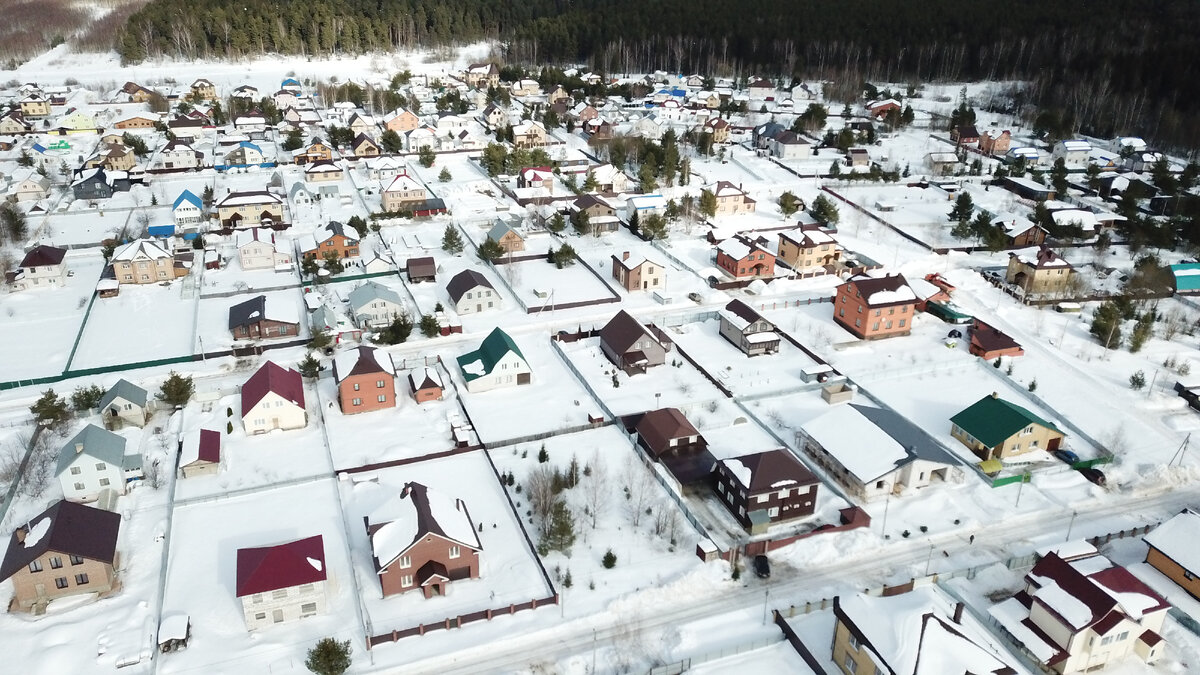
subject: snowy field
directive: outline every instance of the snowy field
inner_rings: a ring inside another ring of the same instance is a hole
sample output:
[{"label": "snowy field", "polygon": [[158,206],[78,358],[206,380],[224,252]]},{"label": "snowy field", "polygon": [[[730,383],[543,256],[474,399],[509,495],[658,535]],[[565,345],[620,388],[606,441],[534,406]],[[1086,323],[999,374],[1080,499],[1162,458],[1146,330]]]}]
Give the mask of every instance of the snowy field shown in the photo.
[{"label": "snowy field", "polygon": [[[210,352],[243,346],[252,342],[263,343],[284,342],[311,337],[311,328],[301,291],[294,289],[288,289],[261,293],[249,292],[228,297],[212,297],[200,299],[197,319],[199,328],[198,334],[197,353]],[[261,294],[266,296],[268,305],[278,307],[279,315],[293,321],[298,320],[299,326],[299,335],[282,336],[259,340],[234,340],[229,327],[229,311],[233,306],[252,299]]]},{"label": "snowy field", "polygon": [[801,371],[815,365],[815,361],[785,339],[780,338],[778,353],[749,357],[719,333],[720,321],[718,317],[706,321],[675,326],[668,331],[671,339],[693,359],[704,367],[736,396],[768,394],[818,385],[806,383],[800,378]]},{"label": "snowy field", "polygon": [[186,280],[179,279],[165,284],[122,285],[119,296],[111,298],[97,298],[88,319],[71,367],[77,369],[192,355],[196,323],[196,300],[180,297]]},{"label": "snowy field", "polygon": [[542,259],[499,265],[496,270],[506,279],[521,302],[528,308],[552,307],[562,304],[610,299],[616,297],[615,292],[606,283],[597,278],[584,266],[575,263],[561,269]]}]

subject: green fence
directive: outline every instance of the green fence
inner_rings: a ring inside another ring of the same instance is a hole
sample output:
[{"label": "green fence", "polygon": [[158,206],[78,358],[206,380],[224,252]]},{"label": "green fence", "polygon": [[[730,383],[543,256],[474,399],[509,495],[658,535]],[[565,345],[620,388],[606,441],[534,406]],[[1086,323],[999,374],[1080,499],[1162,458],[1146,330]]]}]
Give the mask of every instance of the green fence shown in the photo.
[{"label": "green fence", "polygon": [[[319,285],[323,285],[353,281],[388,276],[399,276],[399,271],[392,271],[369,273],[357,275],[334,277]],[[313,286],[317,283],[312,278],[301,282],[301,287],[308,287]]]},{"label": "green fence", "polygon": [[1030,474],[1027,473],[1023,474],[993,479],[991,487],[996,488],[1015,483],[1030,482],[1031,478]]},{"label": "green fence", "polygon": [[1079,461],[1071,464],[1071,468],[1076,470],[1090,468],[1101,465],[1112,463],[1113,459],[1109,456],[1103,456],[1092,459]]}]

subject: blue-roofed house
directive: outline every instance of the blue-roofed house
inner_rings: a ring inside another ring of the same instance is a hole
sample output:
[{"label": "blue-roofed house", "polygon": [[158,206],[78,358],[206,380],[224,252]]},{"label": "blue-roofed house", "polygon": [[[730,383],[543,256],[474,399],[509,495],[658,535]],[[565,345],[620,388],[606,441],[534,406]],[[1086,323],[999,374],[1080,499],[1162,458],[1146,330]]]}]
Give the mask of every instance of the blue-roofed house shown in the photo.
[{"label": "blue-roofed house", "polygon": [[503,250],[507,253],[513,253],[525,250],[525,243],[523,237],[515,231],[514,222],[498,216],[488,234],[488,238],[498,243]]},{"label": "blue-roofed house", "polygon": [[203,200],[188,190],[184,190],[175,200],[172,207],[172,213],[177,226],[192,225],[202,222],[204,213]]},{"label": "blue-roofed house", "polygon": [[126,422],[140,428],[145,426],[148,416],[148,394],[145,390],[124,379],[120,379],[105,394],[100,401],[99,406],[106,428],[111,429],[121,428]]},{"label": "blue-roofed house", "polygon": [[281,89],[290,89],[298,92],[302,90],[301,82],[294,78],[289,77],[282,80],[280,86]]},{"label": "blue-roofed house", "polygon": [[1175,292],[1179,295],[1193,295],[1200,294],[1200,264],[1194,263],[1184,263],[1170,266],[1175,282]]},{"label": "blue-roofed house", "polygon": [[248,141],[241,141],[235,148],[224,156],[226,166],[241,166],[260,165],[264,163],[264,156],[261,148],[257,145]]}]

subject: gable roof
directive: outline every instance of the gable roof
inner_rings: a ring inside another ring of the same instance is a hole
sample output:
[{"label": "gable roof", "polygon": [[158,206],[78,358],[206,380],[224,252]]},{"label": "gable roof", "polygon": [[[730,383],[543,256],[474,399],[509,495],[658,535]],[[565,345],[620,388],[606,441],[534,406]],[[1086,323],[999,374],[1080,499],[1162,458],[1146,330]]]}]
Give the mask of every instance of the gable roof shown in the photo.
[{"label": "gable roof", "polygon": [[237,549],[236,596],[240,597],[327,580],[322,535],[310,537],[274,546]]},{"label": "gable roof", "polygon": [[819,481],[816,477],[787,450],[776,449],[720,460],[720,461],[747,491],[751,495],[783,488],[809,485]]},{"label": "gable roof", "polygon": [[184,434],[181,444],[179,466],[184,467],[197,462],[204,462],[219,463],[220,459],[222,435],[219,431],[208,429],[196,429]]},{"label": "gable roof", "polygon": [[720,313],[727,320],[740,330],[744,330],[746,327],[759,321],[767,321],[771,326],[771,330],[775,329],[774,324],[764,318],[755,310],[739,299],[734,299],[727,304]]},{"label": "gable roof", "polygon": [[400,494],[367,517],[371,543],[377,566],[380,572],[427,535],[433,534],[477,551],[482,549],[476,530],[463,500],[447,496],[420,483],[408,482]]},{"label": "gable roof", "polygon": [[[229,312],[228,328],[232,330],[237,327],[246,326],[264,320],[268,320],[299,325],[299,318],[295,314],[293,306],[277,301],[273,302],[266,295],[260,295],[230,307]],[[293,311],[284,311],[289,309]]]},{"label": "gable roof", "polygon": [[625,310],[620,310],[601,330],[599,336],[602,344],[606,345],[617,354],[623,354],[629,350],[644,337],[658,342],[642,324]]},{"label": "gable roof", "polygon": [[333,359],[333,373],[335,381],[339,383],[346,378],[355,375],[382,373],[394,375],[395,367],[390,354],[380,349],[364,345],[339,354]]},{"label": "gable roof", "polygon": [[443,385],[441,377],[434,368],[426,366],[412,370],[408,373],[408,377],[410,385],[414,391],[419,391],[429,388],[435,388],[442,389]]},{"label": "gable roof", "polygon": [[241,409],[243,417],[269,393],[274,393],[300,407],[305,407],[303,384],[300,373],[295,370],[283,368],[272,361],[267,361],[243,384],[241,392]]},{"label": "gable roof", "polygon": [[54,552],[66,555],[73,555],[110,564],[114,562],[121,518],[119,514],[68,501],[61,500],[16,529],[11,536],[0,570],[0,582],[7,579],[46,552]]},{"label": "gable roof", "polygon": [[145,407],[148,396],[146,390],[124,379],[120,379],[109,389],[101,399],[98,406],[100,408],[105,408],[119,397],[141,407]]},{"label": "gable roof", "polygon": [[356,311],[376,300],[384,300],[403,307],[404,303],[400,295],[394,290],[375,281],[368,281],[350,292],[347,297],[349,303],[352,309]]},{"label": "gable roof", "polygon": [[1143,538],[1145,542],[1182,567],[1193,574],[1200,573],[1200,548],[1195,545],[1200,536],[1200,514],[1188,509],[1175,516],[1158,527]]},{"label": "gable roof", "polygon": [[493,226],[488,233],[488,238],[499,243],[505,234],[511,232],[519,239],[524,239],[515,230],[509,222],[502,218],[498,217]]},{"label": "gable roof", "polygon": [[457,357],[458,364],[462,370],[464,381],[469,382],[491,372],[499,361],[509,352],[513,352],[525,362],[525,358],[511,337],[497,327],[486,337],[477,350]]},{"label": "gable roof", "polygon": [[640,437],[652,448],[658,450],[667,448],[671,439],[700,435],[698,431],[677,408],[664,408],[645,413],[636,426],[636,430]]},{"label": "gable roof", "polygon": [[915,303],[918,298],[902,274],[896,274],[879,277],[872,277],[864,275],[859,275],[851,278],[847,283],[852,283],[865,300],[867,305],[872,308]]},{"label": "gable roof", "polygon": [[468,269],[460,272],[452,277],[446,288],[448,294],[453,302],[457,304],[464,294],[468,291],[480,286],[495,290],[489,280],[481,273],[472,269]]},{"label": "gable roof", "polygon": [[989,447],[995,447],[1030,424],[1036,424],[1057,431],[1061,431],[1052,423],[1047,421],[1025,408],[1000,398],[994,393],[981,399],[952,417],[950,421]]},{"label": "gable roof", "polygon": [[88,424],[65,444],[60,449],[55,476],[65,472],[81,453],[110,465],[121,467],[124,461],[126,441],[124,437],[92,424]]},{"label": "gable roof", "polygon": [[173,203],[173,209],[178,209],[181,204],[186,203],[190,204],[198,208],[203,208],[203,201],[189,190],[184,190]]},{"label": "gable roof", "polygon": [[26,268],[57,265],[62,263],[66,253],[66,249],[44,245],[38,245],[29,251],[22,260],[20,267]]}]

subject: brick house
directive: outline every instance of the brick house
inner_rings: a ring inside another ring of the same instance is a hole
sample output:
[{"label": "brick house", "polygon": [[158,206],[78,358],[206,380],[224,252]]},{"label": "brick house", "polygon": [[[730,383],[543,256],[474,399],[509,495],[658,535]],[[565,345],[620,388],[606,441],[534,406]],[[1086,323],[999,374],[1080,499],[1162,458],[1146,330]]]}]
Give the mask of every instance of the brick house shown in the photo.
[{"label": "brick house", "polygon": [[842,250],[833,236],[816,226],[804,226],[798,231],[786,231],[779,234],[778,258],[798,273],[806,274],[833,264],[840,260]]},{"label": "brick house", "polygon": [[328,576],[322,536],[318,535],[273,546],[237,549],[236,558],[236,597],[240,600],[247,630],[251,631],[324,613],[326,609]]},{"label": "brick house", "polygon": [[950,130],[950,139],[957,145],[967,145],[979,143],[981,137],[975,125],[959,125]]},{"label": "brick house", "polygon": [[331,251],[335,252],[340,260],[360,255],[360,241],[358,237],[349,233],[345,225],[337,221],[331,221],[311,235],[306,235],[299,240],[298,244],[303,258],[315,258],[319,260],[324,258],[326,252]]},{"label": "brick house", "polygon": [[1200,538],[1200,514],[1190,509],[1186,509],[1162,524],[1143,538],[1149,547],[1145,561],[1172,581],[1194,598],[1200,598],[1200,551],[1194,543]]},{"label": "brick house", "polygon": [[1041,246],[1045,241],[1047,232],[1044,228],[1024,217],[1010,213],[1003,213],[993,217],[992,225],[1005,231],[1006,245],[1010,247],[1020,247]]},{"label": "brick house", "polygon": [[721,241],[717,246],[715,264],[736,279],[769,278],[774,277],[776,256],[758,243],[740,235]]},{"label": "brick house", "polygon": [[877,339],[910,334],[918,297],[901,274],[882,277],[855,276],[838,287],[835,297],[833,317],[836,323],[861,339]]},{"label": "brick house", "polygon": [[13,606],[24,611],[43,608],[52,600],[73,595],[110,592],[114,586],[119,558],[116,548],[121,520],[120,514],[63,500],[54,504],[44,511],[16,528],[10,538],[0,569],[0,582],[11,578],[14,591]]},{"label": "brick house", "polygon": [[989,361],[1003,356],[1016,357],[1024,354],[1023,348],[1010,336],[976,318],[974,319],[970,328],[969,343],[969,353]]},{"label": "brick house", "polygon": [[395,367],[390,354],[380,349],[368,346],[360,346],[355,349],[338,354],[333,360],[333,376],[337,386],[339,405],[344,414],[355,414],[396,407],[395,381]]},{"label": "brick house", "polygon": [[174,256],[156,242],[146,239],[137,239],[114,251],[111,261],[114,277],[119,283],[132,284],[144,284],[159,283],[172,280],[178,276],[185,276],[190,268],[176,264]]},{"label": "brick house", "polygon": [[641,256],[631,258],[629,251],[623,251],[620,257],[612,254],[612,277],[621,287],[630,292],[639,291],[665,290],[665,268],[661,264]]},{"label": "brick house", "polygon": [[764,533],[771,524],[810,516],[815,512],[819,480],[787,450],[778,449],[719,460],[714,468],[713,477],[716,490],[729,512],[752,534]]},{"label": "brick house", "polygon": [[780,338],[775,325],[763,317],[755,310],[740,300],[736,299],[729,302],[718,314],[720,323],[718,333],[748,356],[776,353],[779,348]]},{"label": "brick house", "polygon": [[1148,663],[1156,662],[1166,648],[1161,632],[1170,605],[1157,593],[1123,567],[1117,566],[1088,545],[1089,553],[1069,555],[1049,550],[1025,576],[1023,590],[989,610],[997,622],[1040,662],[1053,671],[1065,674],[1085,672],[1116,664],[1133,655]]},{"label": "brick house", "polygon": [[382,191],[382,206],[385,212],[400,212],[412,209],[428,200],[429,196],[426,187],[410,176],[404,171],[394,177],[387,187]]},{"label": "brick house", "polygon": [[305,428],[308,419],[305,403],[302,377],[296,370],[284,368],[268,360],[242,386],[240,395],[242,423],[247,434],[265,433],[276,429],[283,430]]},{"label": "brick house", "polygon": [[980,152],[987,155],[1002,156],[1006,154],[1010,148],[1011,144],[1011,133],[1008,129],[1000,132],[993,130],[985,130],[978,136],[978,148]]},{"label": "brick house", "polygon": [[440,375],[435,368],[426,366],[410,371],[407,376],[412,396],[417,403],[421,403],[441,399],[444,391],[444,386]]},{"label": "brick house", "polygon": [[260,295],[230,307],[228,322],[230,332],[235,340],[252,340],[299,336],[300,319],[296,307],[292,301],[275,295],[270,296]]},{"label": "brick house", "polygon": [[383,121],[384,129],[402,133],[414,130],[420,126],[420,119],[410,111],[403,108],[397,108],[396,110],[384,116]]},{"label": "brick house", "polygon": [[420,588],[426,598],[445,595],[451,582],[480,577],[479,560],[482,550],[477,531],[463,500],[446,496],[415,481],[406,483],[400,494],[364,518],[383,597],[387,597]]},{"label": "brick house", "polygon": [[1006,281],[1021,287],[1028,295],[1062,294],[1069,290],[1074,269],[1068,262],[1051,249],[1041,246],[1035,255],[1015,252],[1009,254],[1009,261],[1006,273]]},{"label": "brick house", "polygon": [[951,435],[962,443],[981,460],[1001,459],[1037,450],[1052,452],[1062,447],[1065,435],[1057,426],[1025,408],[1000,398],[996,392],[980,400],[951,417]]},{"label": "brick house", "polygon": [[625,310],[621,310],[600,331],[600,347],[605,356],[616,366],[631,375],[636,372],[645,372],[648,368],[664,364],[667,348],[642,324]]}]

